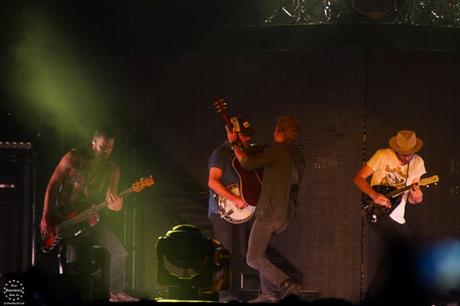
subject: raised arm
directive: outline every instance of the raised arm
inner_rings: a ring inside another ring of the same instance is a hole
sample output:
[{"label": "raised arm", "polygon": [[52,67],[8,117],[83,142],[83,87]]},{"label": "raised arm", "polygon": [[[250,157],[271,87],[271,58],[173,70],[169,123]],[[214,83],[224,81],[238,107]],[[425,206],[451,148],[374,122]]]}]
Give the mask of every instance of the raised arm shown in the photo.
[{"label": "raised arm", "polygon": [[229,129],[228,126],[225,126],[227,133],[227,138],[232,147],[232,148],[237,159],[241,162],[242,159],[248,155],[240,148],[240,147],[237,140],[238,136],[234,129]]}]

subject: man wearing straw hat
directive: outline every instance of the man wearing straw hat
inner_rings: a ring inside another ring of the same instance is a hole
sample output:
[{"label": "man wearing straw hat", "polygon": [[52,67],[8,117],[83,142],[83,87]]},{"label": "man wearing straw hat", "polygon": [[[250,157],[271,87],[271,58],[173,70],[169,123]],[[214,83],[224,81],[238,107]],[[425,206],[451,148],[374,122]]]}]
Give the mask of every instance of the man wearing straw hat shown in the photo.
[{"label": "man wearing straw hat", "polygon": [[[423,147],[423,141],[417,137],[415,132],[410,130],[399,130],[396,135],[390,138],[388,142],[389,148],[379,149],[356,174],[353,179],[354,183],[362,192],[370,197],[375,204],[388,208],[390,212],[388,215],[379,216],[377,223],[369,222],[371,227],[377,235],[381,238],[385,245],[385,251],[392,252],[383,254],[382,259],[388,259],[390,254],[393,254],[396,249],[400,252],[402,246],[405,250],[410,250],[413,242],[412,235],[406,223],[405,216],[406,203],[414,205],[421,203],[423,200],[423,194],[418,185],[414,185],[406,192],[402,196],[400,202],[393,205],[389,198],[382,194],[374,190],[371,186],[381,185],[401,188],[419,182],[422,175],[426,173],[423,159],[416,153]],[[382,275],[389,276],[383,263],[387,263],[386,260],[380,263],[373,281],[368,290],[367,298],[371,300],[382,295],[382,286],[386,286],[382,282]],[[366,180],[371,176],[370,185]]]}]

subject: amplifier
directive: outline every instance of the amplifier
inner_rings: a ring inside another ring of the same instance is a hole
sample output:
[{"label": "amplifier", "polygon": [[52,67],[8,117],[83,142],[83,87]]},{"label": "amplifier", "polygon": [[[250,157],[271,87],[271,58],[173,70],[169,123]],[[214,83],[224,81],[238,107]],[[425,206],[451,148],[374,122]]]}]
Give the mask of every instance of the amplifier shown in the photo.
[{"label": "amplifier", "polygon": [[34,185],[35,187],[34,172],[33,151],[20,149],[6,149],[4,148],[0,150],[0,240],[5,246],[3,250],[0,254],[0,273],[16,273],[24,271],[32,265],[34,238],[36,226],[33,221],[33,212],[35,204]]}]

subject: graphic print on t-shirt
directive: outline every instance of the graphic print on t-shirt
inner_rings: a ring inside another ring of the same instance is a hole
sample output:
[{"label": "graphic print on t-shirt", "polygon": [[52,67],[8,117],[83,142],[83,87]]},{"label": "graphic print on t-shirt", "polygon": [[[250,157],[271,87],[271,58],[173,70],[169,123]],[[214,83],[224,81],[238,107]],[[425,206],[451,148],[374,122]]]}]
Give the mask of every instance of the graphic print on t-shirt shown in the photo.
[{"label": "graphic print on t-shirt", "polygon": [[[403,171],[403,169],[399,166],[392,168],[390,165],[386,164],[385,166],[385,170],[386,174],[383,177],[380,183],[380,185],[391,186],[393,186],[399,189],[400,188],[404,187],[407,179],[408,174],[407,171]],[[407,166],[404,167],[407,168]]]}]

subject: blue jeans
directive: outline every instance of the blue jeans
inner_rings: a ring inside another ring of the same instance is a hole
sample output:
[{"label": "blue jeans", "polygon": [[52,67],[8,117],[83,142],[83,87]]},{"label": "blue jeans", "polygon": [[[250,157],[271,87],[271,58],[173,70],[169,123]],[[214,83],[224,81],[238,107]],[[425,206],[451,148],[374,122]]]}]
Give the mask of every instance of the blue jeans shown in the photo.
[{"label": "blue jeans", "polygon": [[106,248],[110,255],[109,278],[109,288],[112,293],[118,293],[124,290],[123,278],[125,270],[125,266],[128,253],[115,233],[112,228],[102,222],[90,229],[90,235],[96,242],[100,244]]},{"label": "blue jeans", "polygon": [[247,260],[248,265],[259,271],[261,282],[260,282],[262,294],[272,292],[275,285],[278,288],[283,281],[290,277],[270,262],[266,255],[266,251],[273,235],[280,232],[286,228],[288,224],[287,222],[282,222],[264,214],[258,214],[256,218],[250,232],[248,247]]}]

